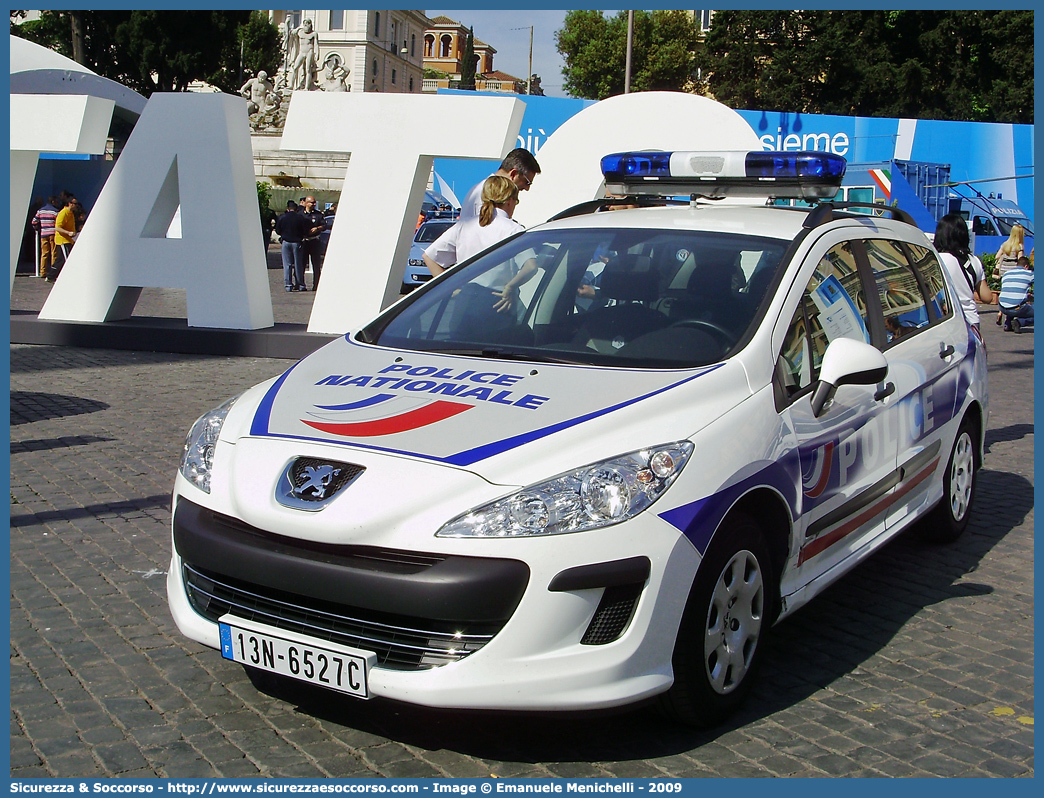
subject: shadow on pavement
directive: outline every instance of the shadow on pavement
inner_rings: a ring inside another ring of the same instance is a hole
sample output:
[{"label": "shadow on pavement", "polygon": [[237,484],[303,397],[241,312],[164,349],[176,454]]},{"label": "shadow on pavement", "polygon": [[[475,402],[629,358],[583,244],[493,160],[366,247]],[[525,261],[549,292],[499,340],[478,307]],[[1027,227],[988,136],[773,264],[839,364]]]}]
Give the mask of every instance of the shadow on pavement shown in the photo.
[{"label": "shadow on pavement", "polygon": [[1022,423],[1010,425],[999,429],[988,429],[985,436],[985,450],[988,454],[992,445],[996,443],[1018,441],[1034,435],[1034,425]]},{"label": "shadow on pavement", "polygon": [[110,406],[106,403],[81,397],[37,392],[13,391],[10,395],[10,423],[11,427],[48,419],[61,418],[86,414],[107,410]]},{"label": "shadow on pavement", "polygon": [[52,521],[88,518],[103,518],[115,516],[137,515],[148,509],[164,508],[169,509],[171,501],[171,494],[160,494],[126,501],[118,501],[96,504],[74,509],[51,510],[37,513],[28,513],[20,515],[13,513],[10,522],[11,528],[15,528],[47,523]]},{"label": "shadow on pavement", "polygon": [[89,445],[95,443],[109,442],[116,439],[90,435],[82,435],[78,436],[66,436],[50,439],[37,439],[22,441],[11,441],[10,446],[11,455],[23,453],[47,451]]}]

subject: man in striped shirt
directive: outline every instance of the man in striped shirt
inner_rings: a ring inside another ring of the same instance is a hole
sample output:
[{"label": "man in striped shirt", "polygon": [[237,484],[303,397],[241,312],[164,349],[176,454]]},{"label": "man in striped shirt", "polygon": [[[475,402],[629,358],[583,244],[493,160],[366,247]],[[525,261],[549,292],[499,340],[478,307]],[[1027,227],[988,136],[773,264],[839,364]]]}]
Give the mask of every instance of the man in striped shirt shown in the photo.
[{"label": "man in striped shirt", "polygon": [[1008,270],[1002,277],[999,304],[1001,312],[1004,316],[1004,331],[1012,331],[1012,319],[1026,320],[1022,326],[1027,326],[1033,322],[1033,305],[1029,298],[1029,294],[1033,284],[1034,275],[1028,257],[1023,256],[1018,259],[1017,268]]},{"label": "man in striped shirt", "polygon": [[51,196],[48,200],[36,213],[32,222],[33,227],[40,237],[40,261],[38,265],[38,277],[45,278],[54,263],[55,257],[55,221],[59,211],[58,206],[59,201],[57,197]]}]

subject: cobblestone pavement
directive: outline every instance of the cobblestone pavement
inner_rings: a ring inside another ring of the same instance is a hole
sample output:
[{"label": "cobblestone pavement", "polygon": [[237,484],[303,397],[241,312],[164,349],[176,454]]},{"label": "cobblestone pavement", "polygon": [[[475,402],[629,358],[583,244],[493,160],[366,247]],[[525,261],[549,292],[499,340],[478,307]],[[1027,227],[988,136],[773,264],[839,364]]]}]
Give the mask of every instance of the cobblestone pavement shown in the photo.
[{"label": "cobblestone pavement", "polygon": [[589,716],[544,716],[426,710],[379,700],[362,702],[300,687],[255,687],[241,668],[179,635],[166,609],[164,574],[170,561],[169,495],[183,437],[195,417],[241,389],[284,370],[289,362],[12,345],[11,350],[11,776],[16,777],[388,776],[392,777],[571,776],[1032,776],[1033,769],[1033,335],[1005,335],[983,314],[990,353],[992,404],[987,456],[969,531],[955,546],[933,547],[902,536],[776,629],[761,680],[742,713],[725,727],[702,733],[669,725],[647,709]]}]

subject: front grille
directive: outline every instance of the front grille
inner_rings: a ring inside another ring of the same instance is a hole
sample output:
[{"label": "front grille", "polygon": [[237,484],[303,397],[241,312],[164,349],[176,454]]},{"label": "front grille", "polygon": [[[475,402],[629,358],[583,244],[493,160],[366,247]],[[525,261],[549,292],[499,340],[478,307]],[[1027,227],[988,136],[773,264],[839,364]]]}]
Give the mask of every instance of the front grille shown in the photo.
[{"label": "front grille", "polygon": [[293,483],[293,487],[300,488],[308,481],[306,472],[308,468],[320,468],[324,466],[336,466],[336,472],[325,489],[325,495],[333,496],[345,485],[353,480],[366,470],[363,466],[308,457],[299,457],[291,465],[288,471],[288,476]]},{"label": "front grille", "polygon": [[480,649],[500,630],[502,623],[470,624],[461,630],[433,620],[376,613],[281,592],[202,572],[188,564],[183,564],[183,574],[189,600],[196,612],[214,622],[225,614],[374,653],[380,667],[402,670],[422,670],[458,661]]},{"label": "front grille", "polygon": [[632,618],[637,603],[645,583],[636,583],[607,587],[592,619],[580,643],[584,645],[603,645],[614,641],[620,637]]}]

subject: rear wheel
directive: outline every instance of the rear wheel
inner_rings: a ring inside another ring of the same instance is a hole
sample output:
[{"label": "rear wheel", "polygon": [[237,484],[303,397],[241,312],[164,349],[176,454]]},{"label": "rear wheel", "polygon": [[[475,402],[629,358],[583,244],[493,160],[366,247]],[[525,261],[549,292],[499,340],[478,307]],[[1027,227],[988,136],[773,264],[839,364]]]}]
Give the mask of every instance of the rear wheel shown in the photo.
[{"label": "rear wheel", "polygon": [[778,591],[767,545],[758,526],[747,515],[737,514],[726,520],[718,531],[698,571],[684,612],[673,655],[674,684],[660,699],[661,710],[674,719],[694,726],[711,726],[721,721],[738,708],[750,689],[764,649],[765,636],[774,618]]},{"label": "rear wheel", "polygon": [[951,542],[959,538],[968,525],[977,475],[976,468],[975,451],[977,436],[975,426],[966,418],[959,428],[943,477],[943,498],[927,519],[923,532],[924,539],[931,542],[942,543]]}]

